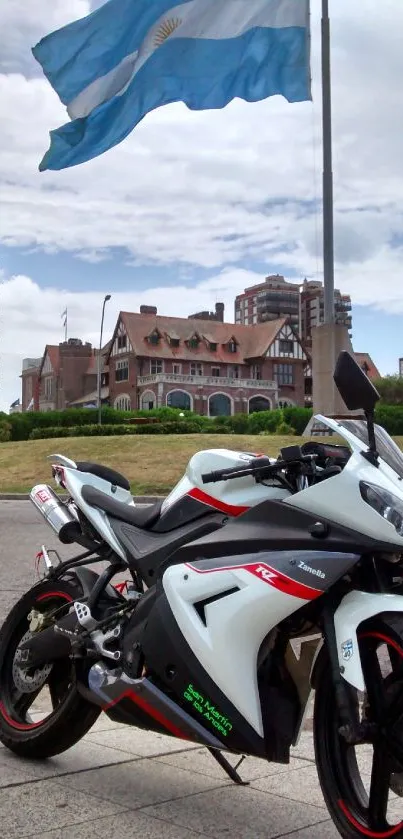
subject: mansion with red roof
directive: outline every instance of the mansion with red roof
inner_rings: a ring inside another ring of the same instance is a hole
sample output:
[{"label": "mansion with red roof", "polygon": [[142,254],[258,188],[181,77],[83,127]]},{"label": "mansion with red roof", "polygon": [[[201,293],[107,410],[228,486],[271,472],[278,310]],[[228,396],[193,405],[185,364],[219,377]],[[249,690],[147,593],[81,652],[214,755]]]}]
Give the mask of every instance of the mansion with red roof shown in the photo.
[{"label": "mansion with red roof", "polygon": [[121,409],[146,409],[169,406],[192,410],[201,415],[215,416],[245,413],[288,405],[304,405],[304,368],[307,358],[299,338],[285,318],[267,323],[247,326],[197,318],[179,318],[159,316],[156,309],[146,307],[139,313],[120,312],[112,339],[108,358],[110,405]]},{"label": "mansion with red roof", "polygon": [[[142,305],[139,313],[120,312],[111,340],[102,348],[101,371],[101,402],[122,410],[146,410],[166,406],[175,407],[211,417],[247,413],[292,405],[300,406],[309,405],[311,380],[310,360],[295,329],[286,317],[251,325],[223,323],[224,306],[216,303],[216,313],[202,312],[187,318],[159,316],[155,307]],[[68,407],[97,407],[97,350],[78,339],[70,339],[56,346],[47,344],[41,359],[25,359],[22,372],[22,410],[62,410]],[[368,354],[356,354],[357,360],[371,379],[380,375]]]}]

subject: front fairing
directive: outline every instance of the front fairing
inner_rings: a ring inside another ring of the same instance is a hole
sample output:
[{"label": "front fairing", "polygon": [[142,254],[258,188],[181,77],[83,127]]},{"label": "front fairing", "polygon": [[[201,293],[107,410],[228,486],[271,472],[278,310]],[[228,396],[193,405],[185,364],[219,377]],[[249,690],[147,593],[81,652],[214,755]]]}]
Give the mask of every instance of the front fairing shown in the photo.
[{"label": "front fairing", "polygon": [[362,499],[359,483],[363,482],[375,485],[385,490],[403,502],[403,480],[399,473],[403,468],[403,457],[398,448],[384,430],[377,427],[377,442],[381,439],[380,446],[384,457],[380,457],[376,467],[362,455],[369,448],[365,441],[365,423],[355,420],[338,421],[319,415],[315,419],[343,439],[350,447],[352,454],[342,472],[318,484],[309,487],[287,499],[283,503],[305,510],[318,517],[339,523],[358,533],[364,534],[374,540],[374,550],[378,542],[387,543],[401,553],[403,546],[403,537],[398,534],[394,526]]},{"label": "front fairing", "polygon": [[[356,452],[368,451],[368,441],[367,426],[364,420],[347,418],[340,420],[333,419],[320,415],[316,415],[315,420],[339,436],[347,442],[352,450]],[[375,425],[375,433],[377,449],[380,456],[380,467],[391,479],[400,485],[403,478],[403,454],[389,434],[380,425]]]}]

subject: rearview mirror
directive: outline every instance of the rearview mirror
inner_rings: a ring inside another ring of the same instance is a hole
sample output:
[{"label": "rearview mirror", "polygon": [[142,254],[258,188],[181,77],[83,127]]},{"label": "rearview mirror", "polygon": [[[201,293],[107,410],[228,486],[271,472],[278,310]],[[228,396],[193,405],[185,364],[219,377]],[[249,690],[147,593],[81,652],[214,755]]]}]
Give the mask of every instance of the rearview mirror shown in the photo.
[{"label": "rearview mirror", "polygon": [[338,358],[334,374],[334,380],[337,388],[348,410],[362,410],[367,414],[373,412],[376,404],[380,397],[376,389],[352,356],[348,352],[342,351]]}]

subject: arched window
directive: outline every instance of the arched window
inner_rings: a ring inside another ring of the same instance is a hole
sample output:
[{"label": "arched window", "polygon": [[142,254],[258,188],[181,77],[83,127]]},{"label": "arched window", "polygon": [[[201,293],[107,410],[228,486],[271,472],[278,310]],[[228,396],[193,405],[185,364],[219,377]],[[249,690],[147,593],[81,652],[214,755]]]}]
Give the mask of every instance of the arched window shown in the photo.
[{"label": "arched window", "polygon": [[115,399],[114,404],[114,408],[118,410],[125,411],[131,411],[131,401],[130,397],[126,394],[121,394]]},{"label": "arched window", "polygon": [[249,398],[249,414],[256,412],[271,410],[272,406],[271,404],[271,400],[265,397],[258,395]]},{"label": "arched window", "polygon": [[167,394],[166,401],[167,406],[174,408],[179,408],[183,410],[192,410],[192,397],[186,391],[178,390],[173,390]]},{"label": "arched window", "polygon": [[147,390],[141,394],[140,402],[141,410],[151,410],[156,407],[156,397],[154,391]]},{"label": "arched window", "polygon": [[226,416],[232,416],[232,403],[231,398],[227,395],[223,393],[214,393],[209,398],[209,417]]}]

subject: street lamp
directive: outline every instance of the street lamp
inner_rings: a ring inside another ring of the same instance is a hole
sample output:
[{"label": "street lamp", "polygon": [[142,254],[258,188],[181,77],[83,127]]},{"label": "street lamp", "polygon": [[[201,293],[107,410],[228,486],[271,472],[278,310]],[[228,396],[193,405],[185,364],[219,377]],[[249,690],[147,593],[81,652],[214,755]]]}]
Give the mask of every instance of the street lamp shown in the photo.
[{"label": "street lamp", "polygon": [[111,299],[111,294],[106,294],[103,301],[101,322],[100,331],[100,337],[98,358],[97,373],[97,395],[98,417],[98,424],[101,425],[102,421],[102,413],[101,390],[101,356],[102,344],[103,330],[105,307],[106,303]]}]

